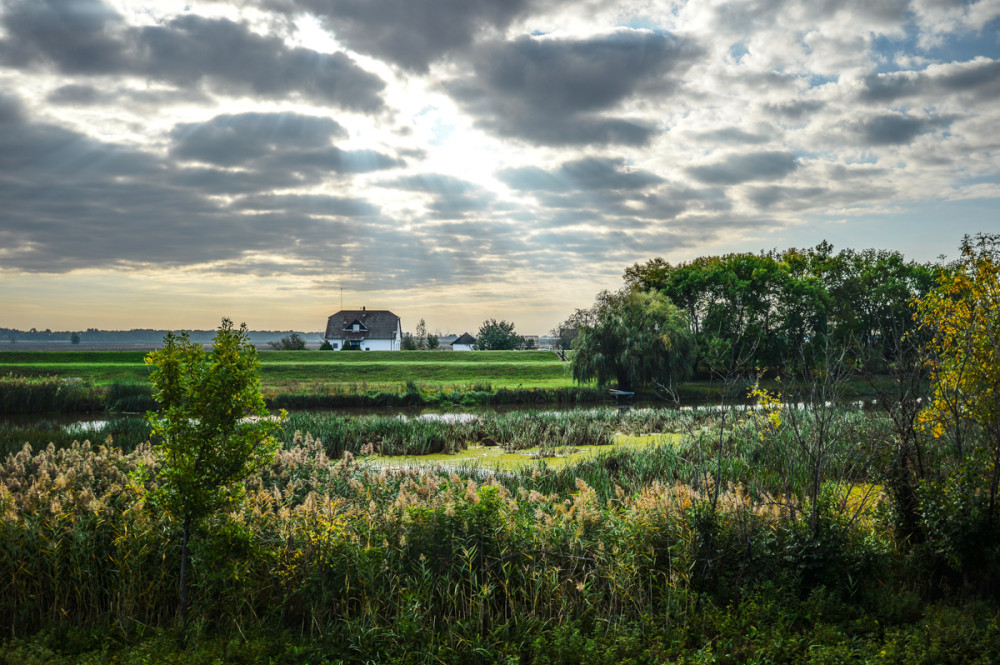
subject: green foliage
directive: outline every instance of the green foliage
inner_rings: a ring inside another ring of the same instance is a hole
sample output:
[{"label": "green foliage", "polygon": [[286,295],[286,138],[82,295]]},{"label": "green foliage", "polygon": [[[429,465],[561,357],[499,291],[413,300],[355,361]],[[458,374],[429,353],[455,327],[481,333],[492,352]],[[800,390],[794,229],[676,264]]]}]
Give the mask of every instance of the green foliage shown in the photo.
[{"label": "green foliage", "polygon": [[158,499],[169,511],[182,520],[200,519],[225,506],[242,494],[240,481],[272,461],[278,443],[273,435],[280,427],[281,418],[271,418],[261,395],[258,376],[259,361],[254,348],[248,341],[245,323],[237,331],[230,320],[223,319],[210,352],[206,352],[201,345],[192,343],[184,333],[178,336],[168,332],[162,348],[149,354],[146,361],[154,368],[150,376],[154,396],[161,406],[160,413],[150,412],[147,417],[154,435],[160,442],[155,449],[162,462],[157,471],[159,486]]},{"label": "green foliage", "polygon": [[580,382],[595,381],[601,386],[615,382],[620,390],[632,391],[654,382],[671,387],[689,374],[694,356],[694,342],[686,315],[660,294],[632,290],[618,293],[602,292],[590,313],[591,324],[583,327],[573,345],[575,352],[572,363],[574,379]]},{"label": "green foliage", "polygon": [[[10,662],[325,662],[414,662],[413,654],[446,662],[628,663],[659,662],[992,662],[1000,636],[1000,612],[994,600],[955,606],[921,597],[922,583],[903,562],[909,545],[893,538],[874,512],[845,509],[840,474],[862,474],[867,470],[831,463],[815,526],[764,485],[749,482],[763,473],[809,466],[808,453],[788,437],[779,456],[745,413],[726,433],[726,485],[712,506],[713,482],[699,462],[712,438],[698,435],[731,420],[709,409],[697,412],[644,411],[569,414],[565,419],[529,413],[490,425],[494,437],[582,436],[586,431],[688,431],[689,437],[645,450],[622,450],[561,470],[541,463],[514,473],[492,476],[479,469],[378,469],[348,454],[334,460],[326,443],[302,434],[244,481],[245,500],[205,518],[192,543],[192,587],[198,599],[182,641],[170,631],[178,566],[172,556],[177,525],[149,499],[159,494],[163,475],[140,477],[136,470],[161,463],[147,444],[130,453],[87,444],[20,451],[0,464],[0,567],[18,571],[0,589],[0,622],[9,628],[0,656]],[[836,425],[858,438],[837,441],[837,455],[849,455],[882,414],[839,408]],[[963,528],[959,478],[940,502],[957,535]],[[384,433],[394,426],[387,418],[366,421],[365,430]],[[360,429],[344,434],[344,442],[365,435]],[[930,598],[948,587],[929,587]]]},{"label": "green foliage", "polygon": [[659,258],[627,268],[624,275],[626,288],[662,293],[688,313],[699,346],[698,368],[728,375],[764,367],[781,370],[810,368],[820,361],[827,340],[839,346],[855,345],[859,356],[878,370],[899,356],[901,335],[914,328],[912,300],[933,287],[935,270],[931,265],[905,261],[901,253],[878,250],[844,250],[834,255],[832,246],[825,242],[812,249],[755,254],[743,253],[703,257],[674,266]]},{"label": "green foliage", "polygon": [[329,351],[334,350],[329,340],[324,339],[319,349],[321,351]]},{"label": "green foliage", "polygon": [[489,350],[496,351],[511,350],[519,348],[523,342],[522,338],[514,332],[514,323],[503,320],[499,321],[491,318],[483,322],[478,332],[473,348],[479,350]]},{"label": "green foliage", "polygon": [[273,436],[286,414],[274,419],[269,414],[260,391],[256,350],[249,342],[245,323],[236,331],[230,319],[223,319],[209,354],[200,345],[190,341],[186,334],[167,334],[162,348],[149,354],[145,362],[155,367],[150,377],[154,396],[161,406],[160,413],[149,412],[147,416],[154,435],[160,441],[155,449],[160,465],[150,470],[157,477],[152,499],[183,523],[179,582],[179,613],[182,621],[186,620],[187,607],[186,582],[192,528],[208,516],[242,496],[244,479],[273,461],[278,444]]},{"label": "green foliage", "polygon": [[426,338],[426,348],[429,350],[434,350],[438,349],[439,345],[439,339],[437,335],[433,334],[428,334]]},{"label": "green foliage", "polygon": [[406,351],[417,351],[417,344],[413,336],[408,333],[404,333],[401,342],[401,350]]},{"label": "green foliage", "polygon": [[79,333],[73,332],[75,333],[72,333],[70,338],[71,344],[76,345],[80,344],[81,339]]}]

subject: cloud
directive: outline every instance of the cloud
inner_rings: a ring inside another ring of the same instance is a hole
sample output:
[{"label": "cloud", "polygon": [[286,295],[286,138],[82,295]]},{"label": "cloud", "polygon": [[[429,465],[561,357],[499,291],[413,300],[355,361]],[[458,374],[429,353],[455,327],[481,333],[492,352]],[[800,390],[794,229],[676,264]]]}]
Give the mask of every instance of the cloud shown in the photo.
[{"label": "cloud", "polygon": [[858,96],[861,101],[869,103],[889,103],[908,98],[919,97],[932,98],[939,95],[972,94],[979,102],[1000,99],[1000,61],[984,57],[978,57],[968,62],[957,62],[941,65],[934,65],[921,72],[908,71],[885,74],[873,74],[863,78],[862,87]]},{"label": "cloud", "polygon": [[471,57],[472,72],[445,82],[445,88],[477,121],[480,126],[502,136],[519,138],[542,144],[557,145],[617,144],[642,145],[648,142],[656,131],[655,118],[620,114],[623,102],[640,95],[649,100],[667,97],[678,82],[670,75],[677,75],[691,64],[700,51],[691,44],[668,34],[631,30],[621,30],[613,33],[586,39],[550,39],[522,37],[510,42],[493,42],[480,46]]},{"label": "cloud", "polygon": [[7,6],[2,23],[8,37],[0,42],[0,60],[11,66],[24,67],[37,62],[49,62],[62,72],[70,74],[102,74],[125,71],[128,67],[127,50],[122,38],[126,28],[120,15],[99,0],[12,0]]},{"label": "cloud", "polygon": [[481,186],[452,176],[432,173],[420,174],[422,175],[409,176],[382,183],[382,186],[424,193],[432,195],[432,202],[429,209],[433,217],[440,219],[458,219],[469,213],[486,214],[490,206],[496,198],[494,194]]},{"label": "cloud", "polygon": [[365,113],[380,112],[384,106],[381,95],[386,83],[373,74],[362,69],[343,53],[326,54],[303,48],[290,48],[277,36],[263,36],[250,31],[246,25],[225,19],[212,19],[186,14],[160,25],[133,27],[126,24],[121,16],[97,0],[16,0],[2,17],[7,36],[0,44],[0,62],[19,69],[50,65],[63,74],[119,76],[126,75],[167,82],[179,87],[204,86],[217,93],[282,99],[297,96]]},{"label": "cloud", "polygon": [[689,167],[685,171],[699,182],[716,185],[731,185],[760,180],[778,180],[793,172],[798,166],[795,156],[789,152],[766,151],[762,152],[732,155],[722,161],[706,165]]},{"label": "cloud", "polygon": [[764,110],[792,120],[798,120],[818,112],[824,108],[826,104],[820,100],[789,100],[778,103],[769,103],[764,105]]},{"label": "cloud", "polygon": [[900,114],[881,114],[862,121],[856,127],[860,140],[863,144],[877,146],[909,144],[916,136],[928,129],[930,125],[928,120]]},{"label": "cloud", "polygon": [[[291,114],[249,114],[221,116],[201,125],[183,126],[175,135],[183,141],[195,135],[203,142],[202,163],[231,164],[236,157],[261,169],[232,171],[216,168],[180,166],[161,154],[97,140],[55,125],[29,121],[16,97],[0,94],[0,210],[0,252],[5,267],[30,272],[62,273],[85,268],[117,268],[194,266],[209,267],[264,255],[281,256],[289,273],[314,270],[313,263],[336,264],[339,245],[352,238],[366,238],[365,230],[384,224],[376,205],[360,197],[337,195],[269,193],[326,176],[321,171],[292,175],[278,166],[280,155],[306,151],[309,144],[340,134],[339,125],[327,119]],[[396,242],[388,233],[371,234],[369,253],[377,254],[380,244]],[[248,148],[233,149],[228,130],[236,127]]]},{"label": "cloud", "polygon": [[502,30],[533,4],[527,0],[347,0],[271,0],[270,6],[290,12],[301,11],[316,15],[346,44],[354,50],[391,62],[404,69],[419,73],[426,73],[431,63],[449,53],[468,48],[477,37],[490,30]]},{"label": "cloud", "polygon": [[[303,177],[300,181],[285,181],[295,185],[318,181],[329,174],[360,173],[392,168],[404,164],[401,160],[370,150],[346,151],[332,145],[333,138],[347,138],[347,132],[340,124],[330,118],[288,113],[246,113],[234,115],[223,114],[201,123],[185,123],[175,126],[170,135],[173,140],[171,156],[180,160],[226,167],[238,166],[273,175],[279,183],[288,173]],[[267,187],[266,179],[259,185]]]},{"label": "cloud", "polygon": [[510,187],[524,191],[566,192],[604,190],[630,190],[645,189],[664,180],[658,176],[642,170],[625,168],[624,158],[589,157],[564,163],[554,170],[546,170],[535,167],[528,167],[505,169],[498,173],[498,177]]},{"label": "cloud", "polygon": [[170,135],[173,140],[172,154],[179,159],[198,161],[227,166],[241,164],[279,149],[300,149],[331,144],[332,138],[345,138],[347,133],[340,124],[329,118],[300,115],[292,113],[246,113],[237,115],[223,114],[201,123],[186,123],[175,126]]},{"label": "cloud", "polygon": [[713,143],[730,144],[759,144],[766,143],[771,139],[767,134],[757,133],[751,133],[736,127],[727,127],[725,128],[700,133],[695,137],[700,141]]}]

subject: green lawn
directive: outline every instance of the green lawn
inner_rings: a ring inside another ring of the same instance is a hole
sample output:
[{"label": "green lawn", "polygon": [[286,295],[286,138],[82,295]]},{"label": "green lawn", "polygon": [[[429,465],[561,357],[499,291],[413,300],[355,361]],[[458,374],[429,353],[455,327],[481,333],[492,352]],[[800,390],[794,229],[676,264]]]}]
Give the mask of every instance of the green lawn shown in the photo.
[{"label": "green lawn", "polygon": [[[451,352],[443,351],[385,352],[261,351],[261,378],[265,387],[304,390],[322,384],[327,390],[342,386],[403,384],[408,381],[445,387],[463,386],[473,383],[488,383],[493,387],[559,387],[573,385],[568,366],[552,352],[534,351],[505,351]],[[0,351],[0,374],[35,376],[77,377],[100,384],[124,381],[145,381],[150,370],[144,363],[145,353],[136,351]]]}]

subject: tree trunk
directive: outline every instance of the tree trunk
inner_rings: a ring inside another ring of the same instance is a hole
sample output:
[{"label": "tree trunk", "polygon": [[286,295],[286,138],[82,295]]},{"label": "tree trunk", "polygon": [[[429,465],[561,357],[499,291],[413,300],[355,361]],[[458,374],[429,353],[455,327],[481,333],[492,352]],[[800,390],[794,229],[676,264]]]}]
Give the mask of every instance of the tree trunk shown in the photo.
[{"label": "tree trunk", "polygon": [[187,575],[190,555],[189,550],[189,544],[192,522],[191,516],[187,516],[184,520],[181,550],[181,561],[178,592],[179,606],[179,615],[182,626],[186,625],[188,600],[187,595]]}]

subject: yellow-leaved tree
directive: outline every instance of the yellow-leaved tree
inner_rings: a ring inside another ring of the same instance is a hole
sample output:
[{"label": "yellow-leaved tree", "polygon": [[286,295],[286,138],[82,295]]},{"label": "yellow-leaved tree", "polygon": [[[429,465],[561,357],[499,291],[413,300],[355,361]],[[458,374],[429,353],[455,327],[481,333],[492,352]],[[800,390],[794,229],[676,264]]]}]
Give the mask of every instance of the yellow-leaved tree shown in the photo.
[{"label": "yellow-leaved tree", "polygon": [[960,260],[951,269],[942,271],[937,287],[918,302],[917,319],[922,330],[929,334],[924,350],[928,359],[933,398],[920,415],[920,424],[936,438],[951,448],[952,458],[959,462],[976,486],[976,495],[985,500],[985,523],[991,529],[996,523],[1000,482],[1000,234],[979,234],[963,239]]}]

